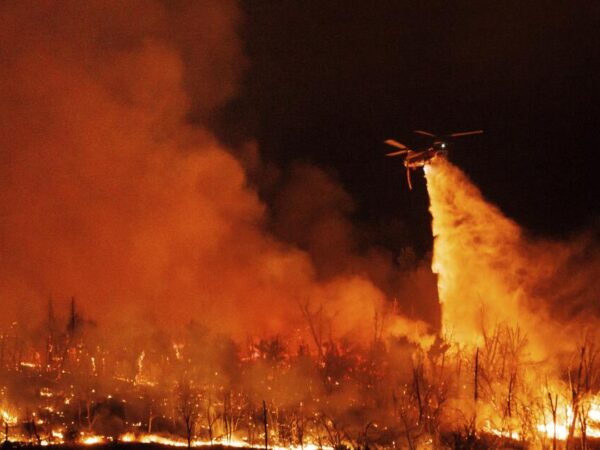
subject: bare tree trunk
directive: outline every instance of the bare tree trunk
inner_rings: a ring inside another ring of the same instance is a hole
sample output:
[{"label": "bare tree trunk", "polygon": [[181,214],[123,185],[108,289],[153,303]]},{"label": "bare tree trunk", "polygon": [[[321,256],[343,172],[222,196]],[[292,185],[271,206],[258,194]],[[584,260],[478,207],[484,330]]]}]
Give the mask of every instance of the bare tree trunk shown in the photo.
[{"label": "bare tree trunk", "polygon": [[230,416],[230,410],[229,412],[230,406],[229,404],[230,400],[230,392],[225,392],[223,400],[223,420],[225,428],[225,434],[228,444],[231,440],[231,432],[232,434],[231,425],[232,419]]},{"label": "bare tree trunk", "polygon": [[570,369],[569,372],[569,379],[572,397],[571,400],[571,408],[573,412],[573,417],[569,426],[567,442],[567,449],[572,445],[573,438],[579,413],[579,403],[581,395],[582,379],[584,360],[586,347],[585,344],[581,347],[580,358],[576,380],[572,380]]},{"label": "bare tree trunk", "polygon": [[186,432],[187,446],[189,450],[191,447],[191,441],[192,431],[193,425],[191,417],[187,417],[185,420],[186,424]]},{"label": "bare tree trunk", "polygon": [[88,430],[91,431],[92,431],[93,422],[91,413],[92,411],[91,405],[91,401],[89,400],[90,399],[86,400],[86,410],[87,414]]},{"label": "bare tree trunk", "polygon": [[479,368],[479,347],[478,349],[477,347],[475,356],[474,377],[474,400],[477,401],[478,399],[478,388]]},{"label": "bare tree trunk", "polygon": [[508,388],[507,399],[506,412],[506,416],[508,419],[508,429],[509,437],[512,438],[512,412],[513,408],[512,403],[513,398],[516,379],[516,373],[512,372],[510,375]]},{"label": "bare tree trunk", "polygon": [[549,400],[553,423],[553,439],[552,450],[557,450],[557,423],[556,425],[557,417],[558,395],[559,394],[555,394],[554,399],[550,392],[548,392],[548,396]]},{"label": "bare tree trunk", "polygon": [[415,390],[415,395],[417,400],[418,410],[418,421],[417,425],[420,426],[422,421],[423,415],[423,408],[421,394],[420,390],[419,375],[419,371],[418,367],[413,369],[413,373]]},{"label": "bare tree trunk", "polygon": [[404,425],[406,438],[408,444],[409,450],[415,450],[415,445],[414,447],[413,439],[410,432],[410,425],[405,415],[401,411],[400,415]]},{"label": "bare tree trunk", "polygon": [[589,408],[586,409],[582,404],[580,414],[581,437],[581,450],[587,450],[587,421],[589,412]]},{"label": "bare tree trunk", "polygon": [[33,433],[37,441],[39,447],[40,446],[42,445],[40,436],[37,430],[37,428],[35,423],[35,419],[33,416],[31,419],[31,425]]},{"label": "bare tree trunk", "polygon": [[300,409],[297,420],[297,435],[301,449],[304,450],[304,418],[302,408],[303,404],[301,402],[300,404]]},{"label": "bare tree trunk", "polygon": [[[320,364],[324,361],[323,346],[321,332],[321,325],[318,330],[314,322],[314,315],[310,311],[308,301],[305,305],[299,304],[301,311],[306,319],[308,323],[311,334],[316,345]],[[322,308],[320,308],[318,312],[319,318],[320,320],[322,313]]]},{"label": "bare tree trunk", "polygon": [[213,434],[214,418],[212,412],[212,403],[211,398],[209,393],[207,412],[207,422],[209,435],[210,443],[211,447],[213,444],[213,438],[214,432]]},{"label": "bare tree trunk", "polygon": [[264,434],[264,446],[265,450],[268,450],[268,428],[266,403],[263,399],[263,414]]},{"label": "bare tree trunk", "polygon": [[191,448],[191,440],[195,422],[196,421],[198,412],[197,407],[197,393],[189,379],[182,379],[178,384],[177,390],[178,392],[178,405],[177,409],[184,421],[186,429],[186,434],[188,449]]},{"label": "bare tree trunk", "polygon": [[474,388],[473,392],[474,404],[474,410],[472,422],[472,428],[471,433],[473,434],[476,432],[477,428],[478,405],[479,391],[478,387],[479,383],[479,348],[477,348],[475,356],[474,375]]},{"label": "bare tree trunk", "polygon": [[253,416],[252,412],[254,409],[253,405],[249,405],[247,417],[248,442],[251,447],[255,446],[254,445],[254,438],[255,424],[253,420]]},{"label": "bare tree trunk", "polygon": [[5,336],[1,334],[0,335],[0,368],[4,368],[5,364]]}]

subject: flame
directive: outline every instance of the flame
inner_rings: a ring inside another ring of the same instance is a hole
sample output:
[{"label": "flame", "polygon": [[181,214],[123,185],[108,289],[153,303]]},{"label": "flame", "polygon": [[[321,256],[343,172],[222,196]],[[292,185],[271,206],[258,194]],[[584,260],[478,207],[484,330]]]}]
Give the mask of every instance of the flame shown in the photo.
[{"label": "flame", "polygon": [[84,445],[92,445],[101,444],[107,442],[107,438],[97,435],[84,435],[80,438],[79,442]]},{"label": "flame", "polygon": [[53,397],[53,393],[49,388],[45,387],[44,387],[40,389],[40,396],[43,397],[49,397],[47,398]]},{"label": "flame", "polygon": [[[443,158],[437,158],[433,163],[424,167],[430,201],[434,247],[432,270],[438,276],[438,294],[441,307],[443,334],[449,342],[457,342],[464,351],[475,353],[475,348],[484,350],[496,336],[492,330],[502,324],[501,330],[524,330],[527,337],[514,347],[520,358],[512,361],[514,374],[526,388],[522,395],[531,402],[543,405],[538,415],[544,417],[534,427],[540,437],[567,440],[570,435],[581,436],[584,428],[587,437],[600,437],[600,395],[592,395],[588,392],[576,401],[570,400],[572,391],[556,379],[552,391],[563,393],[555,397],[556,424],[552,420],[546,401],[549,394],[548,379],[544,387],[535,369],[525,372],[526,356],[529,362],[546,360],[549,351],[547,343],[553,342],[554,350],[562,345],[560,331],[539,307],[534,315],[529,306],[535,298],[532,287],[535,278],[538,262],[530,254],[535,253],[535,246],[526,242],[518,225],[504,216],[499,209],[485,201],[481,193],[460,170]],[[511,419],[497,417],[502,414],[489,405],[505,402],[505,398],[498,399],[498,391],[506,380],[500,377],[498,368],[492,365],[488,369],[488,376],[498,377],[497,386],[489,385],[487,402],[467,397],[462,399],[461,408],[473,403],[478,414],[494,417],[476,424],[487,433],[520,441],[522,435],[518,429],[502,428],[491,424]],[[556,372],[547,361],[538,367],[548,373]],[[586,406],[586,413],[573,411],[573,401],[577,408]],[[582,413],[586,418],[586,425],[582,424]]]},{"label": "flame", "polygon": [[2,421],[10,426],[14,425],[18,422],[18,418],[6,410],[2,410],[1,413]]},{"label": "flame", "polygon": [[[121,442],[130,443],[158,444],[166,446],[179,447],[187,447],[187,441],[183,438],[158,434],[137,434],[129,432],[122,435],[117,439]],[[191,447],[209,447],[216,444],[227,447],[240,448],[252,448],[245,440],[233,437],[232,439],[217,439],[212,442],[208,440],[201,440],[195,439],[191,441]],[[315,450],[319,449],[328,450],[334,449],[329,446],[318,445],[313,443],[307,443],[301,447],[308,450]],[[291,446],[285,447],[274,445],[268,447],[276,450],[291,449],[293,450],[302,448],[299,446]]]},{"label": "flame", "polygon": [[[589,390],[570,403],[571,389],[549,362],[529,359],[530,342],[519,344],[519,334],[510,334],[511,327],[528,324],[527,333],[540,341],[541,333],[531,324],[536,324],[525,304],[530,294],[525,281],[512,278],[512,272],[522,274],[529,261],[523,251],[524,246],[519,227],[486,202],[480,193],[460,171],[442,158],[425,167],[435,238],[432,268],[437,273],[445,340],[448,348],[445,370],[451,373],[453,364],[458,370],[436,380],[434,373],[436,361],[424,361],[421,370],[433,372],[422,380],[430,385],[421,386],[415,370],[415,386],[434,393],[440,387],[450,392],[448,403],[465,417],[472,414],[475,431],[517,441],[531,441],[548,439],[567,440],[571,435],[576,436],[600,437],[600,396]],[[44,428],[43,446],[64,443],[64,430],[68,427],[62,405],[92,403],[104,399],[126,403],[133,399],[119,389],[108,391],[82,381],[85,391],[76,384],[55,386],[45,379],[39,388],[40,409],[20,419],[25,424],[34,420]],[[152,348],[139,349],[127,356],[130,370],[103,374],[104,358],[85,357],[82,346],[69,350],[93,377],[110,376],[121,387],[126,383],[128,392],[153,403],[150,414],[157,418],[155,407],[162,410],[160,417],[174,419],[168,395],[161,397],[159,390],[173,385],[167,376],[165,385],[154,365]],[[181,434],[181,428],[173,427],[158,433],[127,432],[118,438],[119,442],[151,444],[175,447],[187,447],[187,441]],[[435,350],[433,340],[423,344],[427,328],[400,318],[388,325],[390,329],[415,329],[412,333],[403,332],[410,342],[424,351]],[[503,379],[498,366],[486,359],[486,341],[497,337],[494,355],[508,348],[502,339],[511,337],[518,344],[512,350],[516,358],[502,365]],[[193,438],[191,445],[195,447],[217,445],[249,449],[250,443],[242,437],[247,430],[240,426],[231,439],[216,438],[211,440]],[[327,376],[326,383],[341,393],[365,361],[364,354],[352,355],[354,363],[338,376]],[[167,368],[189,363],[189,344],[174,341],[168,346],[169,352],[162,361]],[[239,357],[246,371],[265,362],[265,351],[254,345]],[[519,422],[514,412],[506,412],[506,399],[517,398],[522,410],[537,408],[526,426]],[[226,392],[227,387],[216,384],[223,371],[212,369],[197,380],[206,390]],[[112,442],[114,437],[91,433],[80,433],[77,442],[82,445],[93,445]],[[320,437],[307,427],[303,432],[304,450],[324,449]],[[415,398],[422,394],[413,392],[408,384],[402,387],[402,414],[414,406]],[[261,374],[268,396],[272,394],[277,375],[269,371]],[[269,446],[275,450],[298,447],[276,445],[285,441],[272,431]],[[10,440],[27,444],[36,443],[31,436],[21,435],[14,429]],[[205,419],[219,413],[213,411],[221,408],[225,417],[225,399],[220,398],[214,408],[209,405]],[[479,385],[473,381],[473,369],[481,365],[487,379]],[[20,420],[6,409],[1,411],[2,420],[12,427]],[[293,367],[295,359],[287,353],[279,356],[285,372]],[[517,379],[518,392],[507,393],[507,373]],[[310,393],[314,403],[327,406],[333,398]],[[128,430],[139,430],[146,424],[140,416],[128,424]],[[239,403],[229,402],[227,409],[241,411],[245,393],[239,392]],[[547,401],[551,391],[555,404],[556,424],[552,420]],[[435,410],[435,402],[444,400],[445,391],[438,398],[434,394],[425,404]],[[202,394],[196,392],[192,408],[204,408]],[[460,418],[451,417],[447,429],[461,429]],[[30,368],[42,371],[42,365],[29,366],[18,363],[18,370],[30,373]],[[333,342],[336,357],[345,357],[344,349]],[[585,426],[576,418],[580,408],[586,411]],[[496,322],[505,323],[496,336],[491,330]],[[355,396],[345,396],[342,401],[358,405]],[[481,357],[482,361],[474,363],[475,347]],[[431,436],[424,436],[424,446],[433,443]],[[380,367],[370,367],[368,375],[376,374]],[[41,411],[52,416],[41,423]],[[64,369],[55,373],[59,376],[73,374]],[[350,439],[336,438],[345,445],[351,445]],[[253,429],[252,439],[260,439],[260,433]],[[392,420],[385,425],[391,430],[396,424]],[[473,395],[473,386],[481,388],[478,395]],[[316,411],[316,422],[323,419]],[[333,421],[328,419],[326,427],[332,426]]]},{"label": "flame", "polygon": [[64,434],[61,432],[56,430],[52,430],[51,434],[53,438],[57,440],[62,442],[64,439]]},{"label": "flame", "polygon": [[[555,430],[554,426],[555,424],[553,422],[549,424],[538,424],[537,429],[540,433],[545,434],[549,438],[553,438]],[[566,425],[556,423],[556,436],[557,440],[565,441],[568,437],[568,428]]]}]

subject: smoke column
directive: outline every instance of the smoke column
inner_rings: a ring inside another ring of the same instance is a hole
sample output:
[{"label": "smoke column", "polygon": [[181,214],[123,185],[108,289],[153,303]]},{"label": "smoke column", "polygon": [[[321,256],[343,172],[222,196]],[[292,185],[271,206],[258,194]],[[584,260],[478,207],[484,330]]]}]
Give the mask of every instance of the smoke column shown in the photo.
[{"label": "smoke column", "polygon": [[[270,232],[268,208],[248,182],[244,165],[212,134],[209,117],[234,96],[244,58],[236,31],[242,15],[235,1],[171,2],[145,0],[126,2],[93,1],[79,2],[3,2],[0,6],[0,110],[4,119],[0,123],[0,305],[7,324],[17,319],[21,327],[34,327],[44,319],[49,296],[59,311],[65,311],[72,295],[83,315],[104,327],[112,326],[120,334],[158,330],[176,331],[191,321],[207,324],[242,339],[248,335],[301,334],[308,329],[299,304],[330,316],[335,336],[351,335],[366,343],[372,332],[372,318],[386,306],[387,293],[375,283],[374,267],[386,277],[394,279],[390,263],[357,258],[356,269],[336,266],[343,249],[352,248],[350,226],[342,218],[348,202],[342,189],[317,174],[319,191],[307,197],[302,190],[291,189],[286,198],[296,209],[282,212],[282,224],[295,223],[285,218],[297,211],[328,210],[318,216],[333,217],[326,226],[318,227],[304,240],[329,243],[311,252]],[[326,190],[334,200],[318,205]],[[316,263],[316,255],[332,269],[326,270]]]}]

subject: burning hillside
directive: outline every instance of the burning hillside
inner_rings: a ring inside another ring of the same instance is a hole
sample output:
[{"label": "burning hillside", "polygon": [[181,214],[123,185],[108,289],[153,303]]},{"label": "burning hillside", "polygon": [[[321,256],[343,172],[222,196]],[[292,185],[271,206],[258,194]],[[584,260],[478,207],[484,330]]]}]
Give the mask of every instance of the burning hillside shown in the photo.
[{"label": "burning hillside", "polygon": [[[142,442],[186,446],[220,443],[233,446],[425,448],[457,446],[480,438],[494,446],[506,438],[546,447],[553,439],[586,446],[588,437],[600,436],[597,353],[593,314],[586,314],[597,291],[596,247],[583,239],[569,245],[531,240],[496,208],[488,204],[463,173],[443,159],[426,168],[435,239],[433,269],[437,275],[443,329],[437,331],[438,306],[429,271],[394,263],[388,251],[358,243],[349,216],[353,202],[340,185],[316,167],[297,165],[274,205],[267,204],[248,180],[247,170],[261,171],[251,143],[244,154],[221,143],[210,128],[212,114],[233,96],[243,58],[235,30],[241,16],[234,2],[140,2],[5,3],[0,6],[0,110],[5,113],[0,126],[0,243],[0,419],[7,440],[44,445],[63,443]],[[419,287],[402,289],[409,280],[419,280]]]},{"label": "burning hillside", "polygon": [[[549,298],[534,318],[536,285],[556,272],[555,263],[540,259],[542,242],[528,242],[519,228],[486,202],[465,176],[447,161],[439,159],[426,170],[435,238],[434,268],[438,274],[443,326],[439,338],[428,338],[423,325],[403,318],[392,308],[371,316],[372,334],[366,339],[334,336],[336,321],[310,301],[296,305],[305,322],[295,335],[281,331],[285,338],[275,336],[240,340],[209,327],[191,322],[177,334],[162,332],[121,340],[118,346],[106,339],[102,325],[84,319],[73,301],[69,315],[60,319],[50,301],[44,326],[33,335],[24,334],[17,322],[2,334],[1,348],[3,420],[8,438],[46,444],[74,441],[83,444],[112,441],[161,443],[167,445],[203,445],[217,442],[229,445],[285,447],[328,447],[377,445],[383,447],[447,447],[480,439],[483,445],[496,445],[506,438],[536,446],[587,446],[589,439],[600,437],[600,397],[598,393],[598,340],[581,319],[571,317],[564,328],[548,318],[554,309]],[[553,346],[543,344],[552,332],[558,338]],[[567,336],[577,326],[580,334]]]}]

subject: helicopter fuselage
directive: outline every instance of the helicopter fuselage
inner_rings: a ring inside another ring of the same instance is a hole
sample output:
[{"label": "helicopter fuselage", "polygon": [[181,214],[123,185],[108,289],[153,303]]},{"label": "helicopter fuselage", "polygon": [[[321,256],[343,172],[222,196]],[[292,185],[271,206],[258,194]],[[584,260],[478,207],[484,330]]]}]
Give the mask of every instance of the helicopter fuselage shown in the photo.
[{"label": "helicopter fuselage", "polygon": [[403,164],[406,168],[406,175],[409,188],[412,189],[411,176],[410,178],[411,169],[423,167],[430,163],[439,156],[443,157],[447,156],[449,143],[448,139],[452,139],[464,136],[479,134],[483,133],[483,130],[477,130],[451,133],[440,137],[430,132],[422,130],[413,130],[417,134],[426,136],[434,141],[424,150],[413,150],[405,145],[393,139],[387,139],[384,143],[396,148],[396,150],[385,155],[388,156],[404,156]]},{"label": "helicopter fuselage", "polygon": [[405,158],[404,163],[405,167],[410,168],[417,168],[422,167],[428,164],[438,156],[447,156],[447,143],[440,141],[436,141],[432,146],[425,150],[421,151],[413,152],[409,152]]}]

